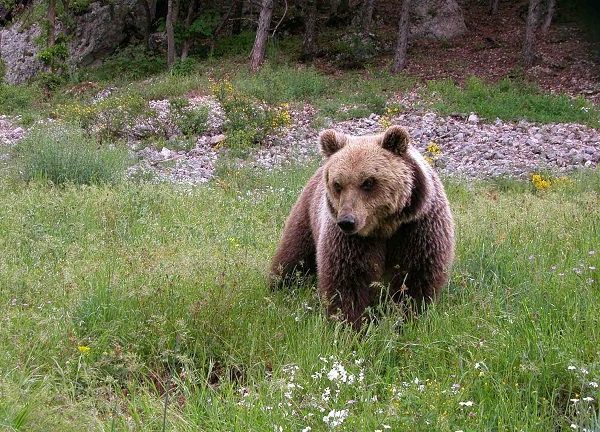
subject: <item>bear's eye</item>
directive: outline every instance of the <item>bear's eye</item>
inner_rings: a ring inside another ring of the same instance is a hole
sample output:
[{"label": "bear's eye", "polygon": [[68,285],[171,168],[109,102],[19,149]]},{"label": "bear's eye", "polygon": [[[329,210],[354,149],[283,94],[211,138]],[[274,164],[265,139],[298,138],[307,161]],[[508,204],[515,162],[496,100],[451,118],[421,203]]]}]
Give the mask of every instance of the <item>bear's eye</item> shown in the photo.
[{"label": "bear's eye", "polygon": [[362,190],[367,191],[367,192],[372,190],[375,184],[375,179],[371,178],[367,178],[360,186]]},{"label": "bear's eye", "polygon": [[336,182],[334,182],[333,185],[334,190],[336,193],[340,193],[342,191],[342,187],[340,183]]}]

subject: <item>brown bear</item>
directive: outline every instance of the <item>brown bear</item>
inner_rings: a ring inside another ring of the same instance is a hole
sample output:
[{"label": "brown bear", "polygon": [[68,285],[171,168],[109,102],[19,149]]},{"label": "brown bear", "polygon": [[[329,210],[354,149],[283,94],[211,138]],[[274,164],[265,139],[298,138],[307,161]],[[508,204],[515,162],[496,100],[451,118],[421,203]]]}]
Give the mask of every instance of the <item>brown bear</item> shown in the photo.
[{"label": "brown bear", "polygon": [[389,294],[395,301],[402,301],[408,295],[413,300],[409,302],[419,310],[436,298],[447,280],[454,253],[454,232],[452,216],[442,184],[436,173],[415,148],[410,145],[408,132],[398,126],[392,126],[381,134],[369,136],[349,136],[329,129],[320,135],[320,148],[326,160],[309,181],[293,208],[286,222],[283,233],[271,266],[271,276],[274,286],[280,285],[299,272],[317,272],[318,290],[326,305],[329,316],[338,316],[360,329],[367,308],[376,305],[381,296],[382,286],[389,286]]}]

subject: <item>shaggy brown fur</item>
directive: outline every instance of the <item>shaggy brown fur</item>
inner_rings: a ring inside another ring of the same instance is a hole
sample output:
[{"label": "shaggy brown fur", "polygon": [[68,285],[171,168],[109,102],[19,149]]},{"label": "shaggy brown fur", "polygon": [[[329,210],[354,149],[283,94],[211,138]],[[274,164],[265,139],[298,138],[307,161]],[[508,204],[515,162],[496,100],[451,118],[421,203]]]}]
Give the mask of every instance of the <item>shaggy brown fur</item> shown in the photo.
[{"label": "shaggy brown fur", "polygon": [[392,126],[385,133],[373,136],[354,137],[327,130],[321,134],[320,143],[322,152],[327,159],[325,163],[308,182],[288,217],[279,246],[272,262],[271,275],[275,285],[283,283],[298,271],[317,273],[319,293],[326,302],[328,315],[340,315],[357,328],[361,326],[366,308],[376,304],[381,295],[381,282],[388,284],[391,297],[399,302],[408,294],[414,301],[419,310],[436,298],[447,279],[454,252],[454,229],[449,205],[439,178],[418,152],[409,143],[408,132],[397,126]]}]

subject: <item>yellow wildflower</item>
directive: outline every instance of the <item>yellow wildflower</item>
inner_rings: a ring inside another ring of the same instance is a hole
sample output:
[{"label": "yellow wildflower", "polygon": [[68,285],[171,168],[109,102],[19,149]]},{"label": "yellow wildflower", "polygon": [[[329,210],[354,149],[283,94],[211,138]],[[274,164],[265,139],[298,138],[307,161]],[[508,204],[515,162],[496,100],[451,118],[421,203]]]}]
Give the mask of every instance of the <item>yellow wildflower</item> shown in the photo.
[{"label": "yellow wildflower", "polygon": [[78,346],[78,349],[81,354],[88,354],[90,352],[91,348],[91,347],[84,345],[80,345],[82,346]]},{"label": "yellow wildflower", "polygon": [[432,141],[431,141],[426,148],[426,152],[435,157],[436,156],[440,156],[442,152],[441,148],[436,142]]},{"label": "yellow wildflower", "polygon": [[531,176],[531,180],[534,187],[537,191],[540,191],[548,189],[550,187],[552,183],[550,179],[544,177],[540,174],[532,174]]}]

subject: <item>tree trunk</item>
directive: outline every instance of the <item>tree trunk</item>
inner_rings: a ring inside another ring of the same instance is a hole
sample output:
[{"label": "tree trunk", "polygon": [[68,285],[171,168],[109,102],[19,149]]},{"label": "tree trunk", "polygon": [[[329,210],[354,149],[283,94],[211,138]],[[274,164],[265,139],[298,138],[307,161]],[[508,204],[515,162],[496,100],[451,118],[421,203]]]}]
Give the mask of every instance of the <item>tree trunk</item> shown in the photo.
[{"label": "tree trunk", "polygon": [[305,5],[305,30],[302,48],[302,59],[306,61],[314,58],[316,51],[316,21],[317,15],[316,0],[306,0]]},{"label": "tree trunk", "polygon": [[146,0],[142,2],[146,16],[146,24],[145,35],[146,43],[148,43],[150,34],[152,29],[152,25],[155,19],[156,15],[156,0]]},{"label": "tree trunk", "polygon": [[48,47],[54,46],[56,39],[56,0],[49,0],[48,5],[47,13],[48,27]]},{"label": "tree trunk", "polygon": [[241,33],[242,26],[243,12],[244,0],[236,0],[234,7],[234,13],[232,29],[232,34],[237,35]]},{"label": "tree trunk", "polygon": [[489,13],[492,15],[496,15],[498,12],[499,4],[499,0],[490,0],[489,5]]},{"label": "tree trunk", "polygon": [[364,0],[361,13],[362,13],[361,28],[363,35],[367,35],[370,31],[372,21],[372,17],[374,8],[375,0]]},{"label": "tree trunk", "polygon": [[[190,28],[192,21],[195,15],[196,9],[197,3],[196,5],[196,0],[189,0],[189,4],[185,21],[185,28],[188,29]],[[192,41],[190,35],[183,41],[181,55],[181,60],[185,60],[188,56],[190,47]]]},{"label": "tree trunk", "polygon": [[529,0],[529,6],[527,19],[525,33],[525,38],[523,48],[523,60],[525,67],[529,67],[533,65],[535,58],[535,31],[537,26],[540,0]]},{"label": "tree trunk", "polygon": [[268,34],[270,24],[274,5],[274,0],[263,0],[259,20],[255,41],[251,54],[250,70],[254,72],[258,71],[264,61]]},{"label": "tree trunk", "polygon": [[170,67],[174,64],[175,60],[176,52],[174,32],[174,26],[176,22],[177,18],[177,11],[178,7],[177,0],[168,0],[167,9],[166,25],[167,47],[167,66]]},{"label": "tree trunk", "polygon": [[546,14],[544,22],[542,26],[542,31],[544,34],[548,31],[552,21],[554,15],[556,3],[556,0],[548,0],[548,2]]},{"label": "tree trunk", "polygon": [[406,57],[408,41],[409,20],[410,4],[410,0],[403,0],[402,3],[399,24],[398,38],[395,53],[394,62],[391,69],[392,73],[397,73],[404,69],[406,62]]}]

